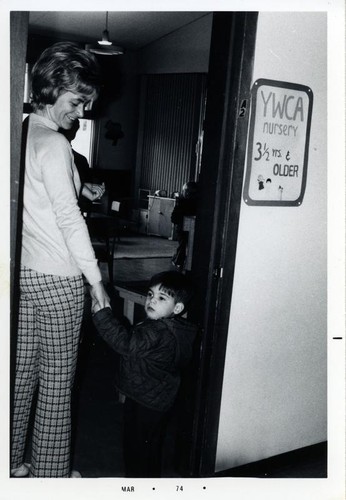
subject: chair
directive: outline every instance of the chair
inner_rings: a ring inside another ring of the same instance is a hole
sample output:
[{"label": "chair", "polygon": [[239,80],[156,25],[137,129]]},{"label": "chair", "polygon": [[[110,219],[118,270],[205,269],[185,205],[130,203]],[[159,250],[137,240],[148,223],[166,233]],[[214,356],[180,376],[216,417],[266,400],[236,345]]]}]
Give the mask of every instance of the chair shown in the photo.
[{"label": "chair", "polygon": [[85,214],[90,237],[95,253],[96,258],[101,262],[106,262],[108,266],[109,282],[113,285],[113,264],[115,245],[117,240],[119,240],[119,221],[117,211],[112,210],[112,203],[106,191],[100,200],[93,202],[84,202],[82,206],[82,210]]}]

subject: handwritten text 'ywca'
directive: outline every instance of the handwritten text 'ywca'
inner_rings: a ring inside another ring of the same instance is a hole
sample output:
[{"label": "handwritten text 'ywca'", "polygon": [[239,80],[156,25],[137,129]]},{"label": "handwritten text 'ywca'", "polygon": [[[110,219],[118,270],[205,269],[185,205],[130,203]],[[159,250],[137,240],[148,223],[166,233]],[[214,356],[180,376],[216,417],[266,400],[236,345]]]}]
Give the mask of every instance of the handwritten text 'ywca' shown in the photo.
[{"label": "handwritten text 'ywca'", "polygon": [[298,129],[299,123],[304,122],[304,116],[306,116],[304,108],[304,102],[302,97],[290,94],[278,95],[272,91],[266,93],[263,89],[260,93],[262,99],[263,111],[263,118],[267,119],[263,123],[263,127],[262,132],[266,134],[275,135],[280,135],[296,137]]}]

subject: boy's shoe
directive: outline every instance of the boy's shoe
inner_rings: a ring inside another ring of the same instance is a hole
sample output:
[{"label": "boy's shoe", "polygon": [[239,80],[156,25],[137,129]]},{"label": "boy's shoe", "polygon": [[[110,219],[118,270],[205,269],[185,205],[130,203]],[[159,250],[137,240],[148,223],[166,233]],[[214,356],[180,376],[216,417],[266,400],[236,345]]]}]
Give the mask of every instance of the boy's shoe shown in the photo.
[{"label": "boy's shoe", "polygon": [[72,470],[70,474],[70,478],[82,478],[82,476],[80,472],[75,470]]},{"label": "boy's shoe", "polygon": [[29,475],[31,464],[25,463],[20,466],[16,468],[11,469],[10,471],[11,477],[20,478],[26,477]]}]

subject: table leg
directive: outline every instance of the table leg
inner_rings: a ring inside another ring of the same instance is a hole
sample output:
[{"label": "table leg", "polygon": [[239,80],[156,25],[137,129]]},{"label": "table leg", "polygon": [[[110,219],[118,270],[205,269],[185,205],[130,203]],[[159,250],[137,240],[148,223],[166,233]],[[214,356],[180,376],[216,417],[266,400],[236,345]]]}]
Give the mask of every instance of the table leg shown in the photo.
[{"label": "table leg", "polygon": [[135,305],[133,301],[124,298],[124,315],[130,322],[132,325],[134,322],[134,305]]}]

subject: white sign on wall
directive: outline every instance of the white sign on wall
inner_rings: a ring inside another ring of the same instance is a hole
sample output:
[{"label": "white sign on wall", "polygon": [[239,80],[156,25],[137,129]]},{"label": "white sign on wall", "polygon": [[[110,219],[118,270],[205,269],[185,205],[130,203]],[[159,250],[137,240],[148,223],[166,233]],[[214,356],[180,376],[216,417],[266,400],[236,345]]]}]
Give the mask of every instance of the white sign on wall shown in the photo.
[{"label": "white sign on wall", "polygon": [[313,96],[312,90],[308,87],[302,85],[265,79],[258,79],[252,87],[252,96],[250,128],[247,157],[247,167],[244,190],[244,200],[248,205],[295,206],[300,206],[303,199],[306,185],[309,143]]}]

